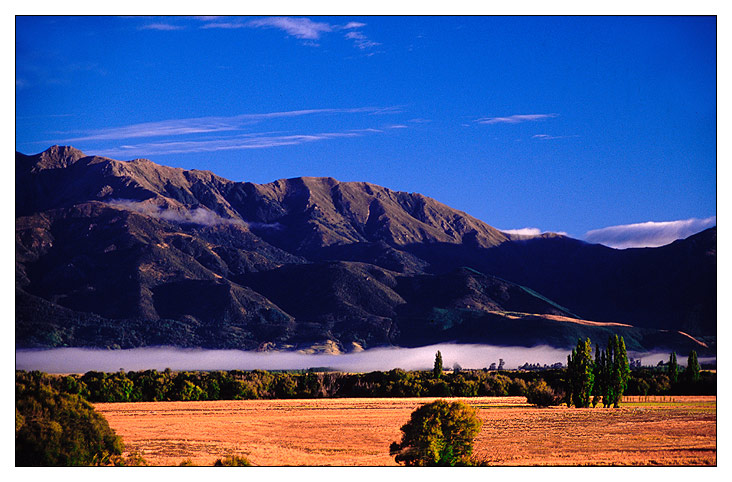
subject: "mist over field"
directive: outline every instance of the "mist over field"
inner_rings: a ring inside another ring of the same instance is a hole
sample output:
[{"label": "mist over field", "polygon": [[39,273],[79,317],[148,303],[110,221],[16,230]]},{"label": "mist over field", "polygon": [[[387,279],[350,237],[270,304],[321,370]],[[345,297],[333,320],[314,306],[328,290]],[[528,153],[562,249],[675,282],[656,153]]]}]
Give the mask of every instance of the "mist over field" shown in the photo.
[{"label": "mist over field", "polygon": [[[568,350],[544,346],[528,348],[482,345],[440,344],[416,348],[378,348],[356,353],[338,355],[320,354],[305,354],[293,352],[251,352],[236,350],[220,350],[188,349],[169,347],[151,347],[120,350],[107,350],[80,348],[60,348],[44,350],[16,350],[16,370],[38,370],[50,373],[84,373],[91,370],[109,372],[115,372],[120,370],[135,371],[150,369],[163,370],[168,367],[174,370],[251,370],[255,369],[272,370],[305,369],[316,367],[328,367],[336,370],[357,372],[384,371],[396,368],[408,370],[431,369],[436,351],[441,350],[444,367],[449,370],[456,362],[463,368],[486,368],[503,358],[506,369],[514,369],[525,363],[549,365],[559,362],[566,364]],[[661,360],[668,361],[669,353],[655,352],[651,353],[629,353],[629,357],[641,358],[643,365],[655,365]],[[685,357],[679,356],[679,363],[685,365]]]}]

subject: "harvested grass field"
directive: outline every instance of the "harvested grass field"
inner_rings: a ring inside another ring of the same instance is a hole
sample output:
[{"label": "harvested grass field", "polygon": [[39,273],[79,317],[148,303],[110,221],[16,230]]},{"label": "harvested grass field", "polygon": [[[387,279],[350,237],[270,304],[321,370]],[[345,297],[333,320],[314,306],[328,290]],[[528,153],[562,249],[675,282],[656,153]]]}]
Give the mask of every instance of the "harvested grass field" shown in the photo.
[{"label": "harvested grass field", "polygon": [[[95,405],[125,442],[127,452],[138,452],[152,465],[177,465],[186,458],[198,465],[212,465],[215,460],[231,454],[245,455],[254,465],[271,466],[296,465],[371,466],[397,465],[389,454],[389,444],[401,438],[400,429],[415,408],[434,399],[338,399],[111,403]],[[477,408],[484,425],[475,442],[475,457],[493,465],[716,465],[716,397],[627,397],[620,409],[579,409],[563,407],[537,408],[527,405],[524,397],[484,397],[460,399]]]}]

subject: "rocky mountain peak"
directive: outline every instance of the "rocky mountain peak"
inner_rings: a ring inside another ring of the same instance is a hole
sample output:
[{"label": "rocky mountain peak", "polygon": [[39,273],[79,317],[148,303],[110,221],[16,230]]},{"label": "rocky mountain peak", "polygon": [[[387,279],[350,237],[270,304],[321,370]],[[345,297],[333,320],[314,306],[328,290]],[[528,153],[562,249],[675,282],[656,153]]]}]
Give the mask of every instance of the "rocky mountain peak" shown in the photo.
[{"label": "rocky mountain peak", "polygon": [[32,169],[38,171],[48,169],[54,169],[65,168],[73,164],[80,159],[86,157],[82,151],[70,146],[64,146],[54,145],[37,155],[37,160]]}]

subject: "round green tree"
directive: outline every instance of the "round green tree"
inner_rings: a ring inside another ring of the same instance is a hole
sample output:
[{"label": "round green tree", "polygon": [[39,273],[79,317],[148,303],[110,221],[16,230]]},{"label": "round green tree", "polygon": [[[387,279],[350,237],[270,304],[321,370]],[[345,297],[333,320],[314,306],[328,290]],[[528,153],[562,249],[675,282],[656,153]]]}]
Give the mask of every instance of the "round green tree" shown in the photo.
[{"label": "round green tree", "polygon": [[475,409],[462,402],[448,402],[444,400],[438,400],[424,405],[412,412],[410,419],[401,429],[403,433],[401,443],[393,442],[390,447],[390,454],[395,456],[395,460],[408,466],[465,466],[472,465],[471,457],[473,448],[473,440],[480,430],[482,423]]}]

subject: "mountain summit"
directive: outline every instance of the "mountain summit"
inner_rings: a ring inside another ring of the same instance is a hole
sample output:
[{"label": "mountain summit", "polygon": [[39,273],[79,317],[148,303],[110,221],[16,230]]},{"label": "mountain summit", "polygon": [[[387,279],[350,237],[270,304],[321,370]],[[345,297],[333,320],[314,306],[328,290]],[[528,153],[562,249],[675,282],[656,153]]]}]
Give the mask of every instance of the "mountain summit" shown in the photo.
[{"label": "mountain summit", "polygon": [[586,334],[598,339],[618,331],[634,349],[694,346],[697,351],[711,350],[716,332],[716,228],[661,248],[620,251],[556,235],[528,238],[508,235],[469,215],[420,194],[395,191],[365,182],[340,182],[331,178],[293,178],[260,185],[226,180],[210,172],[167,167],[142,159],[123,161],[86,155],[71,147],[54,146],[37,155],[16,154],[16,346],[113,346],[171,345],[252,349],[320,349],[338,352],[387,345],[414,346],[447,341],[529,346],[543,344],[567,347]]}]

